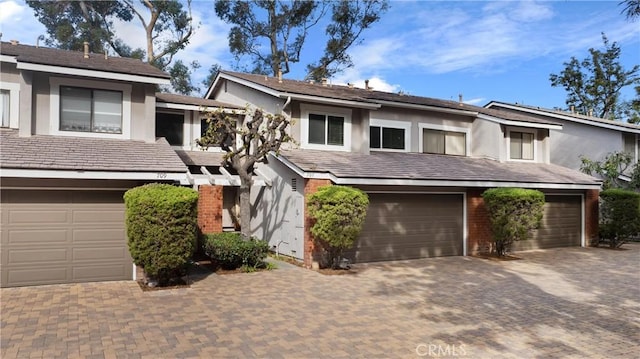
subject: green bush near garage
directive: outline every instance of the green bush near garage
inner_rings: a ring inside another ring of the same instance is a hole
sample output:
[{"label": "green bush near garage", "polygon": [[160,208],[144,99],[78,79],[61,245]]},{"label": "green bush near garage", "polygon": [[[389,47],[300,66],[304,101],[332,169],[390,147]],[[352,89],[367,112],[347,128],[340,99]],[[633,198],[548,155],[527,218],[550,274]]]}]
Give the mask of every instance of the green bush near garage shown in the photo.
[{"label": "green bush near garage", "polygon": [[640,234],[640,193],[628,190],[618,189],[608,189],[600,193],[601,203],[600,212],[599,235],[599,241],[606,241],[611,248],[618,248],[628,241],[632,237]]},{"label": "green bush near garage", "polygon": [[211,259],[216,264],[224,269],[231,270],[242,267],[255,269],[265,266],[264,260],[267,256],[269,249],[268,242],[252,238],[244,240],[241,233],[235,232],[223,232],[221,233],[208,234],[204,236],[204,251]]},{"label": "green bush near garage", "polygon": [[135,264],[143,268],[147,276],[158,281],[158,285],[162,286],[168,284],[170,280],[183,275],[196,248],[198,230],[197,223],[197,211],[198,193],[192,189],[165,184],[146,184],[129,190],[124,195],[126,210],[126,226],[129,250]]},{"label": "green bush near garage", "polygon": [[307,198],[307,209],[314,222],[310,230],[315,239],[325,251],[327,257],[324,263],[320,263],[324,267],[339,268],[344,249],[352,248],[363,227],[369,203],[368,195],[361,190],[346,186],[329,185],[321,187]]},{"label": "green bush near garage", "polygon": [[503,256],[509,251],[511,246],[514,241],[525,240],[530,238],[530,231],[539,227],[542,221],[545,201],[545,197],[542,192],[535,190],[519,188],[495,188],[484,191],[482,196],[489,215],[494,242],[493,251],[497,256]]}]

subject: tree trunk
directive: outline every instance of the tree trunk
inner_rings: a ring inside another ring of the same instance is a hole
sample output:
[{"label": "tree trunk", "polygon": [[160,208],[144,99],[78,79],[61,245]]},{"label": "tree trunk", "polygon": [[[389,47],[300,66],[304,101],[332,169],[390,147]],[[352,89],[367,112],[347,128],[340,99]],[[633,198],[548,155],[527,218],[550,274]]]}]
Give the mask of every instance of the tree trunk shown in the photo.
[{"label": "tree trunk", "polygon": [[248,240],[251,236],[251,214],[250,191],[251,185],[249,184],[242,183],[239,189],[240,199],[240,218],[241,232],[243,239]]}]

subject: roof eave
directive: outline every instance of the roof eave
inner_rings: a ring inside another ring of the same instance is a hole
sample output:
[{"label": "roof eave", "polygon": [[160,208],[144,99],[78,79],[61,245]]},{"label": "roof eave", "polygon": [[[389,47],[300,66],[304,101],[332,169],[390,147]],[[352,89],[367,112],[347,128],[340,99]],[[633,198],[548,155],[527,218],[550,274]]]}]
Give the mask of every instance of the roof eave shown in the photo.
[{"label": "roof eave", "polygon": [[546,124],[530,122],[513,120],[509,120],[485,114],[479,113],[477,117],[481,119],[501,124],[509,126],[513,126],[533,128],[540,128],[547,129],[562,130],[563,126],[560,124]]},{"label": "roof eave", "polygon": [[146,75],[138,75],[88,69],[40,64],[18,61],[17,64],[17,68],[21,70],[26,70],[43,72],[87,77],[105,79],[153,84],[160,85],[170,85],[170,78],[158,77]]}]

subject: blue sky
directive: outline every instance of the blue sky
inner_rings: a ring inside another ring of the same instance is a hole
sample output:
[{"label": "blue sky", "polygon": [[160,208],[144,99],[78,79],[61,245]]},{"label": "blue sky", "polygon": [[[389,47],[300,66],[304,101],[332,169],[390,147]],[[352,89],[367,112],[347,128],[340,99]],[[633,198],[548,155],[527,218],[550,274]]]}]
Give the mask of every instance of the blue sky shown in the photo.
[{"label": "blue sky", "polygon": [[[618,0],[607,1],[391,1],[389,10],[378,23],[364,33],[363,42],[350,50],[355,66],[336,76],[331,82],[344,84],[350,82],[362,87],[366,78],[376,90],[410,93],[414,95],[457,100],[460,93],[466,102],[482,105],[492,100],[522,103],[549,108],[564,107],[565,93],[563,89],[550,87],[549,74],[560,72],[572,55],[580,59],[587,56],[589,47],[602,48],[601,31],[622,47],[621,63],[627,69],[640,62],[640,20],[633,22],[627,21]],[[231,70],[235,62],[228,51],[227,36],[229,26],[220,21],[215,15],[212,1],[195,1],[193,5],[193,14],[199,26],[189,46],[178,57],[188,61],[197,59],[202,65],[195,78],[203,78],[211,64],[218,63]],[[0,29],[4,41],[15,39],[26,44],[34,44],[38,35],[47,33],[24,1],[2,0],[0,4]],[[305,65],[318,57],[323,47],[323,30],[317,27],[303,50],[303,58],[286,77],[293,79],[303,79]],[[131,35],[140,33],[136,23],[118,25],[118,34],[140,47],[144,42],[143,36],[132,39]],[[622,95],[629,100],[633,95],[632,88],[627,88]]]}]

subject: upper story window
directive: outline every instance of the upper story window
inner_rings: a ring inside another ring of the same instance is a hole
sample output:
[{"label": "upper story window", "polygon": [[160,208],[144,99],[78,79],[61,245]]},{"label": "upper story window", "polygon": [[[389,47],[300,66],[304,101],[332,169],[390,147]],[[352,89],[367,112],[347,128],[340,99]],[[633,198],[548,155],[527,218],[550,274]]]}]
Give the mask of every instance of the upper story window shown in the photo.
[{"label": "upper story window", "polygon": [[[132,115],[132,84],[76,78],[52,77],[48,80],[50,84],[49,109],[50,113],[49,134],[63,136],[73,136],[130,139]],[[145,117],[143,112],[138,108],[138,115],[135,119],[139,122],[154,121],[154,119]]]},{"label": "upper story window", "polygon": [[156,112],[156,137],[164,137],[171,146],[183,146],[184,138],[184,114]]},{"label": "upper story window", "polygon": [[10,127],[10,90],[0,89],[0,99],[1,121],[1,127]]},{"label": "upper story window", "polygon": [[122,92],[118,91],[90,89],[66,86],[60,86],[60,131],[92,132],[122,134]]},{"label": "upper story window", "polygon": [[509,131],[509,158],[516,160],[534,160],[534,153],[535,137],[534,133],[527,132]]},{"label": "upper story window", "polygon": [[338,109],[324,106],[308,105],[301,105],[301,136],[302,148],[349,151],[351,147],[351,110],[343,109]]},{"label": "upper story window", "polygon": [[424,128],[423,131],[423,146],[422,150],[424,153],[458,155],[462,156],[466,155],[466,133],[453,131],[439,130]]},{"label": "upper story window", "polygon": [[0,82],[0,107],[1,127],[19,128],[19,94],[20,86],[18,83]]},{"label": "upper story window", "polygon": [[[201,119],[201,124],[200,129],[201,129],[200,133],[200,137],[203,137],[208,129],[210,125],[210,121],[206,119]],[[227,146],[231,146],[233,144],[233,140],[236,138],[235,133],[232,133],[231,136],[226,138],[225,143]],[[218,129],[217,132],[219,135],[222,134],[222,129]],[[237,122],[236,125],[237,127]]]},{"label": "upper story window", "polygon": [[410,138],[411,124],[410,122],[387,120],[371,119],[369,129],[369,146],[371,150],[392,151],[410,151]]}]

